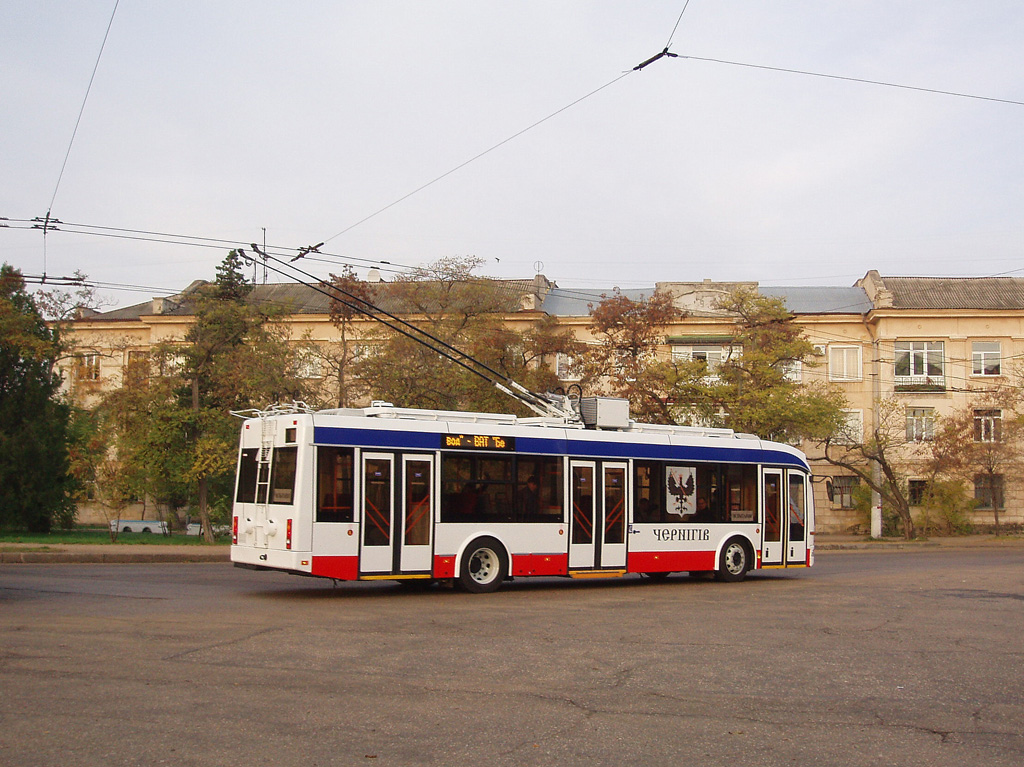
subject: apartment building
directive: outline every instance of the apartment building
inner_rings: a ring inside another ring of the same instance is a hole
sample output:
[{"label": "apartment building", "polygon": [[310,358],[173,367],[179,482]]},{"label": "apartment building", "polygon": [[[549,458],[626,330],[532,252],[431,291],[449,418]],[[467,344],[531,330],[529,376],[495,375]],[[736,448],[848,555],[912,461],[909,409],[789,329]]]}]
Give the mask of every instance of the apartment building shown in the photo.
[{"label": "apartment building", "polygon": [[[817,351],[817,365],[794,366],[789,375],[801,381],[825,380],[842,390],[848,402],[851,432],[863,434],[878,422],[878,401],[896,402],[907,439],[903,468],[913,502],[920,499],[925,477],[921,468],[938,418],[976,405],[976,437],[980,440],[999,440],[1004,413],[985,398],[994,389],[1016,386],[1015,363],[1024,353],[1024,278],[884,277],[873,270],[851,287],[768,287],[756,283],[666,282],[621,292],[634,300],[658,292],[669,292],[686,317],[664,330],[664,355],[706,361],[711,368],[732,351],[734,319],[716,308],[718,299],[741,285],[782,300]],[[119,386],[132,361],[144,359],[154,345],[182,340],[190,326],[189,296],[204,283],[195,282],[179,294],[107,312],[85,312],[71,325],[77,353],[63,365],[66,385],[78,402],[90,406],[102,391]],[[594,342],[588,322],[591,308],[603,299],[603,290],[561,289],[540,274],[531,280],[500,281],[507,298],[503,319],[513,325],[528,325],[544,315],[553,316],[580,340]],[[257,285],[252,299],[286,308],[284,323],[294,344],[328,344],[337,340],[338,330],[330,321],[329,298],[302,284]],[[864,528],[868,520],[856,506],[856,478],[815,457],[821,452],[805,444],[818,478],[814,484],[819,530],[833,532]],[[1024,490],[1014,476],[977,477],[974,490],[978,506],[972,520],[979,525],[992,524],[995,509],[1010,525],[1024,522]],[[395,314],[411,313],[411,308],[392,301],[387,282],[371,284],[374,300]],[[314,355],[305,360],[303,376],[316,381],[326,376]],[[563,381],[572,382],[571,359],[553,360]],[[373,320],[356,317],[353,337],[368,335]]]}]

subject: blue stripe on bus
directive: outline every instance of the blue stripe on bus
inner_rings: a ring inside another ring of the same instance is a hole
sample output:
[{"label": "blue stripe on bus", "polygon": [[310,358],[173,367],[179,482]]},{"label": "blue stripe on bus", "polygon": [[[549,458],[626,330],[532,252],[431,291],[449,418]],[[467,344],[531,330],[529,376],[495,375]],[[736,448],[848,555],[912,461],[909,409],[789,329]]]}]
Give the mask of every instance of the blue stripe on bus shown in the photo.
[{"label": "blue stripe on bus", "polygon": [[[576,457],[710,461],[721,462],[758,463],[799,467],[809,471],[808,465],[797,456],[787,452],[770,448],[746,448],[738,446],[712,446],[678,445],[531,437],[516,434],[516,453],[567,455]],[[314,444],[371,447],[438,451],[443,432],[403,431],[316,426],[314,430]],[[503,451],[493,451],[497,455]]]}]

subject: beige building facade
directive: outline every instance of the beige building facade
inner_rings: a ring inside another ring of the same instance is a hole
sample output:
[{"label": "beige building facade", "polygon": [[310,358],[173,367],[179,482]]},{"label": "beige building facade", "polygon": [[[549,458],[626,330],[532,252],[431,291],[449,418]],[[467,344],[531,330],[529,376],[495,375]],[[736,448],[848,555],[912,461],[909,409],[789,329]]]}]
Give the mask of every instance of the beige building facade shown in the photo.
[{"label": "beige building facade", "polygon": [[[1024,353],[1024,279],[885,277],[873,270],[851,287],[767,287],[756,283],[668,282],[621,292],[632,299],[667,291],[686,317],[664,331],[664,343],[659,352],[667,358],[705,359],[711,367],[730,352],[735,320],[716,309],[717,300],[740,285],[783,300],[817,353],[814,363],[795,367],[789,374],[802,382],[825,381],[841,390],[849,403],[849,426],[867,434],[881,416],[878,402],[889,402],[888,417],[895,406],[906,436],[902,466],[912,499],[917,501],[924,481],[923,461],[938,420],[958,410],[977,408],[977,438],[998,439],[1001,419],[1014,416],[992,407],[988,395],[995,390],[1017,387],[1016,362]],[[132,361],[145,359],[153,346],[183,341],[191,321],[187,300],[203,283],[195,282],[179,294],[107,312],[83,312],[71,328],[76,353],[62,364],[66,388],[76,401],[88,407],[105,391],[119,387]],[[533,279],[502,282],[510,297],[505,322],[526,327],[547,314],[582,341],[595,342],[589,327],[590,308],[602,299],[602,291],[559,288],[540,274]],[[253,297],[287,309],[281,324],[291,342],[313,351],[338,341],[338,330],[330,321],[329,299],[304,285],[257,285]],[[821,460],[817,446],[802,445],[814,464],[818,529],[824,532],[867,531],[868,517],[858,505],[857,479]],[[1004,524],[1024,524],[1024,490],[1016,476],[1002,476],[973,489],[979,506],[970,516],[977,527],[992,524],[997,509]],[[300,356],[303,376],[322,385],[325,402],[331,402],[331,373],[312,352]],[[352,334],[355,339],[371,335],[372,319],[355,319]],[[571,360],[551,359],[566,383],[572,383]],[[377,300],[387,301],[385,284],[375,286]],[[96,521],[97,512],[80,514],[81,521]],[[389,311],[402,312],[402,307],[388,306]]]}]

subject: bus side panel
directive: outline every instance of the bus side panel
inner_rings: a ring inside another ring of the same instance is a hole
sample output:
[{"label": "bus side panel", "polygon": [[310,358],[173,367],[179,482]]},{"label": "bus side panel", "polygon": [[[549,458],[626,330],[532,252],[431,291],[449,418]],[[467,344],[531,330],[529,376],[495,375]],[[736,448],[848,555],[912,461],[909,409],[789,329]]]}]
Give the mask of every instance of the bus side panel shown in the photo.
[{"label": "bus side panel", "polygon": [[357,580],[359,573],[359,563],[358,556],[320,556],[314,555],[312,559],[312,575],[342,580]]},{"label": "bus side panel", "polygon": [[433,569],[433,577],[439,579],[455,577],[455,564],[456,558],[454,554],[451,555],[435,555]]},{"label": "bus side panel", "polygon": [[716,556],[714,551],[659,551],[655,552],[632,552],[628,555],[627,568],[629,572],[638,573],[694,571],[709,571],[715,569],[715,562]]},{"label": "bus side panel", "polygon": [[510,559],[510,575],[565,575],[568,571],[568,557],[565,526],[560,523],[519,524],[509,523],[496,523],[484,528],[473,524],[443,523],[436,526],[435,550],[433,574],[435,578],[456,578],[459,553],[476,538],[487,536],[495,538],[505,547]]},{"label": "bus side panel", "polygon": [[558,553],[560,554],[516,554],[512,555],[511,574],[515,576],[543,576],[568,575],[568,554]]}]

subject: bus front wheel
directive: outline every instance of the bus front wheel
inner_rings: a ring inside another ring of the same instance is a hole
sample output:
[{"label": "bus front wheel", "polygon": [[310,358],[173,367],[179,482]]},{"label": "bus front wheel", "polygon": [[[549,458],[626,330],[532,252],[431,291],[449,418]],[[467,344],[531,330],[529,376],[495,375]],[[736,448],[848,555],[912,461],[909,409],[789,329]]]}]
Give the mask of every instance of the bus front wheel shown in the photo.
[{"label": "bus front wheel", "polygon": [[726,543],[722,551],[719,565],[716,575],[718,580],[726,582],[737,582],[743,580],[751,566],[752,555],[750,549],[744,541],[738,538],[733,538]]},{"label": "bus front wheel", "polygon": [[484,593],[496,591],[505,579],[508,571],[508,559],[504,549],[500,543],[492,538],[481,538],[472,542],[466,549],[461,561],[458,582],[462,589],[471,593]]}]

